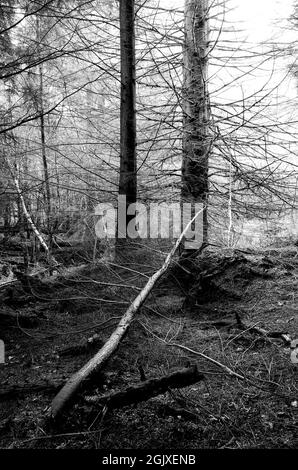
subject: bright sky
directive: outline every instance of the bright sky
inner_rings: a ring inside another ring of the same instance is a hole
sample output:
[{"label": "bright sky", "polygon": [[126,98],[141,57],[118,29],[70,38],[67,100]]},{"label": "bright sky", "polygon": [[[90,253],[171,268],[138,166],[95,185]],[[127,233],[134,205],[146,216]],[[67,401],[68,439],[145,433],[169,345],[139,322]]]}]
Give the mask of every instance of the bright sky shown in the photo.
[{"label": "bright sky", "polygon": [[[227,14],[227,18],[234,23],[236,28],[243,29],[243,34],[238,35],[242,38],[246,38],[247,42],[256,44],[270,42],[273,40],[278,44],[293,44],[298,38],[298,31],[292,28],[288,21],[293,11],[294,0],[228,0],[227,5],[231,6],[235,9]],[[279,59],[277,62],[269,61],[267,65],[268,73],[274,69],[274,77],[277,81],[281,81],[287,72],[287,67],[290,62],[288,57],[284,59]],[[297,85],[295,79],[289,76],[280,88],[279,92],[282,96],[284,94],[290,97],[297,97]]]},{"label": "bright sky", "polygon": [[235,15],[243,20],[248,32],[253,36],[255,40],[266,40],[273,32],[277,33],[278,26],[283,26],[280,20],[287,20],[290,16],[293,10],[293,0],[251,0],[247,1],[239,0],[230,0],[236,7]]}]

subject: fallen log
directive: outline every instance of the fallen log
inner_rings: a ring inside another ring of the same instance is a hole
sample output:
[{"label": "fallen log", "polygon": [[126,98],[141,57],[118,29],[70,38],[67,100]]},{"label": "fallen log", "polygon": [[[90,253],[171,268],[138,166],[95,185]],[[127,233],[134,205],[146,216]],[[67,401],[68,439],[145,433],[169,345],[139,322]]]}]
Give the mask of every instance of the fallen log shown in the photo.
[{"label": "fallen log", "polygon": [[50,415],[52,419],[57,418],[66,405],[88,378],[99,371],[116,350],[127,332],[131,323],[135,315],[142,306],[154,287],[156,283],[164,274],[170,265],[173,258],[181,243],[192,224],[202,210],[200,210],[186,226],[172,249],[167,256],[161,268],[150,277],[143,289],[134,300],[124,314],[119,323],[116,329],[104,345],[93,358],[89,361],[76,373],[71,377],[66,384],[53,400],[50,409]]},{"label": "fallen log", "polygon": [[58,390],[62,386],[64,382],[52,381],[43,382],[34,384],[15,385],[11,386],[1,387],[0,392],[0,402],[13,399],[27,395],[42,392],[54,392]]},{"label": "fallen log", "polygon": [[199,372],[196,365],[193,366],[182,369],[161,378],[150,379],[142,382],[134,386],[129,387],[123,391],[115,392],[98,397],[86,397],[85,400],[89,403],[94,403],[108,407],[108,409],[113,409],[118,408],[147,400],[154,397],[165,393],[172,389],[178,389],[183,388],[203,380],[205,376]]}]

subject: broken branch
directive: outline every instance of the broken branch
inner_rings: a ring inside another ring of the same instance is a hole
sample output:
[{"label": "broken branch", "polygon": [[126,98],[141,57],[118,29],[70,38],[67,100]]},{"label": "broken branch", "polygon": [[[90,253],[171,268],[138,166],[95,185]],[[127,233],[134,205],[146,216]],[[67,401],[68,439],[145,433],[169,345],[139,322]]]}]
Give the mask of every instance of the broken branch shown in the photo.
[{"label": "broken branch", "polygon": [[123,391],[116,392],[99,397],[92,397],[86,398],[86,401],[102,405],[106,405],[109,409],[118,408],[143,401],[146,401],[151,398],[165,393],[171,389],[180,389],[198,382],[204,379],[204,375],[199,372],[196,365],[182,369],[161,378],[150,379],[130,387]]}]

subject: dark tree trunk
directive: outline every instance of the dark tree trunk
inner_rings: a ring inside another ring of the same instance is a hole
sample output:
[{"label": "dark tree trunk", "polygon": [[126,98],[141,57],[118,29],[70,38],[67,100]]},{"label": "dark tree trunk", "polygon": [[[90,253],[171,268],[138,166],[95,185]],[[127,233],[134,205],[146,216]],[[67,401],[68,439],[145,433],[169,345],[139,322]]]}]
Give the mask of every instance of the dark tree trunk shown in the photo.
[{"label": "dark tree trunk", "polygon": [[[136,82],[135,61],[135,0],[120,0],[120,35],[121,57],[121,95],[120,140],[120,166],[119,195],[126,196],[126,210],[130,204],[136,203],[137,191],[136,154],[136,91],[135,86]],[[126,219],[126,227],[122,227],[118,226],[118,230],[123,232],[134,215],[130,215]],[[123,238],[123,233],[119,236]]]}]

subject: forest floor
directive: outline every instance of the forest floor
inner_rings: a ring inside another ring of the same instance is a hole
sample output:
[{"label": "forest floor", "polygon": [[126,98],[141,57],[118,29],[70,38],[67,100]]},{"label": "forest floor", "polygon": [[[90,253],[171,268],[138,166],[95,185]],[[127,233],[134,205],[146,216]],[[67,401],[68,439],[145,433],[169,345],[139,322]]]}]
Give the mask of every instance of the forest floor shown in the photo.
[{"label": "forest floor", "polygon": [[[175,268],[157,286],[136,318],[122,344],[100,374],[77,396],[73,406],[66,410],[58,427],[53,428],[45,419],[50,402],[61,385],[89,359],[107,339],[127,307],[151,274],[162,264],[163,254],[144,247],[136,248],[130,257],[116,263],[106,261],[84,267],[70,276],[54,276],[54,280],[34,278],[28,288],[17,288],[4,295],[0,307],[0,337],[6,345],[6,363],[0,365],[0,448],[98,448],[105,449],[126,448],[131,449],[244,448],[298,448],[298,364],[292,363],[290,347],[276,334],[272,337],[259,335],[255,328],[263,328],[270,332],[287,333],[293,339],[298,339],[298,250],[294,245],[255,252],[243,253],[231,250],[205,250],[190,273],[181,274]],[[173,390],[144,402],[105,412],[91,401],[106,392],[120,390],[140,382],[140,367],[148,378],[160,377],[189,364],[195,363],[206,378],[203,382],[178,390]],[[245,378],[240,380],[204,358],[170,343],[190,348],[220,362]],[[6,317],[9,312],[18,315]]]}]

